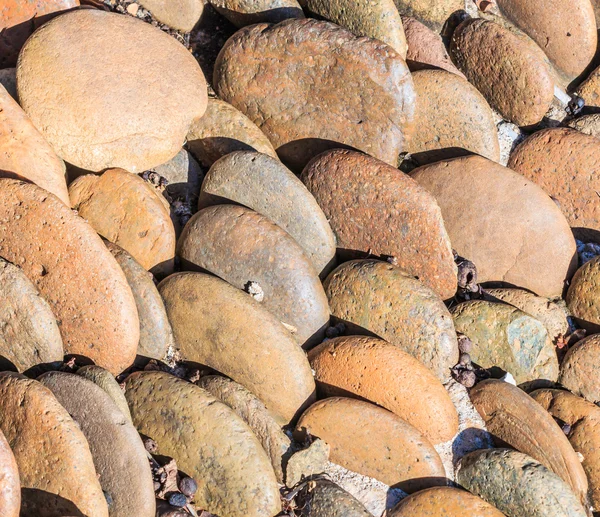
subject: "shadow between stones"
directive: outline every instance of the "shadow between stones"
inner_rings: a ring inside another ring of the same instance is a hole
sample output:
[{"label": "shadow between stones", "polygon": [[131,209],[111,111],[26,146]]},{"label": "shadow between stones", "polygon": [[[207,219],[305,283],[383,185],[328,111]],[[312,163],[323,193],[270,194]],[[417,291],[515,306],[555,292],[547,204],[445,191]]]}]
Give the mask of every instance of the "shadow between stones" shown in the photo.
[{"label": "shadow between stones", "polygon": [[458,147],[447,147],[449,148],[435,149],[411,154],[411,158],[417,166],[420,166],[454,158],[462,157],[476,154],[471,151]]},{"label": "shadow between stones", "polygon": [[278,147],[276,151],[280,159],[294,174],[299,175],[310,160],[326,151],[334,149],[343,149],[350,150],[362,153],[362,151],[350,146],[336,141],[318,138],[303,138],[291,141]]},{"label": "shadow between stones", "polygon": [[77,507],[74,503],[56,494],[33,488],[28,488],[22,487],[21,492],[22,501],[20,517],[61,517],[65,516],[74,517],[86,517]]}]

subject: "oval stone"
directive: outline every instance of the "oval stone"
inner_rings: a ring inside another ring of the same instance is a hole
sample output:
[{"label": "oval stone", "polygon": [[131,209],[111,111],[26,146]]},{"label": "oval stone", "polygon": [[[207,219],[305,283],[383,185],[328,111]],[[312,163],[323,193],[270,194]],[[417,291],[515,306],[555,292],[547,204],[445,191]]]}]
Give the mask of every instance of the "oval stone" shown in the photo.
[{"label": "oval stone", "polygon": [[[58,155],[66,161],[85,170],[96,172],[110,168],[123,168],[131,172],[141,172],[170,160],[181,148],[192,121],[205,113],[207,98],[206,83],[200,67],[191,53],[174,39],[157,28],[128,16],[91,9],[82,9],[56,18],[29,39],[21,52],[17,72],[19,98],[21,105]],[[101,63],[101,73],[94,67],[89,63]]]},{"label": "oval stone", "polygon": [[0,432],[0,514],[4,517],[19,517],[21,504],[21,487],[18,468],[17,464],[9,444],[1,430]]},{"label": "oval stone", "polygon": [[230,377],[252,392],[272,411],[287,423],[314,400],[315,385],[309,364],[304,353],[284,326],[264,307],[245,293],[215,277],[200,273],[179,273],[164,280],[159,286],[179,349],[184,359],[206,365]]},{"label": "oval stone", "polygon": [[579,268],[573,277],[567,292],[566,301],[572,316],[576,319],[578,325],[584,328],[590,333],[600,333],[600,257],[595,257]]},{"label": "oval stone", "polygon": [[411,77],[404,60],[386,44],[367,38],[357,37],[347,30],[327,22],[308,19],[286,21],[274,26],[257,25],[240,30],[226,42],[215,64],[215,89],[222,98],[239,109],[258,125],[273,144],[283,162],[298,174],[311,158],[328,149],[351,146],[395,166],[412,128],[415,96]]},{"label": "oval stone", "polygon": [[334,150],[322,154],[310,162],[302,174],[302,179],[323,210],[337,239],[338,251],[342,259],[347,259],[370,255],[394,258],[397,265],[420,280],[444,299],[452,297],[455,293],[457,284],[456,271],[451,247],[439,206],[431,194],[397,169],[369,156],[352,151]]},{"label": "oval stone", "polygon": [[600,367],[599,356],[600,358],[600,334],[593,334],[576,343],[576,345],[569,349],[561,364],[559,382],[566,388],[573,393],[582,397],[595,404],[600,403],[600,378],[598,374]]},{"label": "oval stone", "polygon": [[[579,117],[570,121],[567,125],[571,128],[576,130],[584,134],[593,136],[600,139],[600,113],[594,113]],[[586,102],[587,105],[592,104]],[[600,101],[598,104],[600,105]]]},{"label": "oval stone", "polygon": [[416,18],[433,30],[439,33],[443,26],[452,13],[459,10],[464,9],[465,5],[461,0],[394,0],[400,14]]},{"label": "oval stone", "polygon": [[324,283],[332,315],[346,325],[348,334],[372,333],[397,346],[423,363],[444,383],[450,376],[450,369],[458,362],[459,354],[457,339],[451,315],[443,302],[436,293],[402,270],[386,262],[371,260],[356,260],[344,263],[331,273]]},{"label": "oval stone", "polygon": [[433,195],[439,204],[452,245],[459,255],[473,261],[477,267],[479,282],[500,281],[528,289],[541,296],[556,296],[562,293],[565,282],[574,272],[576,256],[575,242],[566,219],[553,201],[535,184],[507,168],[479,156],[470,156],[427,165],[416,169],[412,174],[413,178]]},{"label": "oval stone", "polygon": [[316,479],[312,488],[308,490],[306,494],[301,494],[301,503],[304,510],[305,517],[372,517],[371,513],[367,511],[365,507],[349,493],[328,479]]},{"label": "oval stone", "polygon": [[138,372],[129,376],[126,382],[126,395],[134,422],[139,432],[155,440],[158,446],[158,453],[175,458],[179,468],[193,478],[198,484],[198,490],[194,498],[196,505],[218,515],[225,515],[229,517],[271,517],[279,512],[281,508],[277,482],[268,457],[249,427],[232,410],[201,388],[164,372]]},{"label": "oval stone", "polygon": [[584,99],[586,107],[600,107],[600,66],[592,71],[583,83],[576,89],[576,94]]},{"label": "oval stone", "polygon": [[100,367],[93,365],[87,365],[78,369],[75,373],[92,382],[101,388],[111,399],[117,407],[123,414],[127,420],[131,422],[131,417],[128,405],[123,390],[112,375],[106,370]]},{"label": "oval stone", "polygon": [[151,11],[153,17],[157,20],[179,31],[186,33],[190,32],[201,18],[204,7],[204,0],[140,0],[139,3],[147,9]]},{"label": "oval stone", "polygon": [[238,27],[260,23],[278,23],[290,18],[304,18],[304,14],[299,4],[296,0],[210,0],[210,4],[214,6],[217,11],[231,22]]}]

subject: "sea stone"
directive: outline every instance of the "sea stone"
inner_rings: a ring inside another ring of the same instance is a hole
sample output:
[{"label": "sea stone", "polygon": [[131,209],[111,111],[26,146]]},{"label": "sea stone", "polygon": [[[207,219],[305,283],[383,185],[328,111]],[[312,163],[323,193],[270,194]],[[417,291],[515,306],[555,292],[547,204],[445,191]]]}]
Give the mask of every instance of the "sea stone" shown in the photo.
[{"label": "sea stone", "polygon": [[215,89],[222,98],[239,109],[258,125],[272,143],[283,162],[297,174],[311,158],[328,149],[351,146],[395,166],[412,128],[415,95],[411,77],[403,58],[384,43],[354,35],[345,29],[327,22],[308,19],[304,20],[289,20],[273,26],[262,24],[244,28],[229,39],[215,63]]},{"label": "sea stone", "polygon": [[439,204],[452,245],[459,255],[473,261],[477,266],[479,282],[500,281],[528,289],[541,296],[556,296],[562,293],[565,282],[575,272],[575,242],[566,219],[553,201],[535,184],[507,168],[478,156],[468,156],[424,166],[417,169],[412,173],[413,178],[433,195]]},{"label": "sea stone", "polygon": [[168,275],[173,271],[176,239],[174,227],[171,220],[167,202],[157,193],[155,189],[138,176],[121,169],[110,169],[99,176],[92,174],[79,177],[69,187],[69,192],[74,208],[101,236],[123,248],[135,258],[143,268],[160,277]]},{"label": "sea stone", "polygon": [[49,304],[56,318],[61,333],[65,353],[84,356],[117,375],[134,361],[139,338],[139,321],[134,299],[123,272],[93,228],[56,198],[37,186],[10,179],[0,179],[0,256],[19,266]]},{"label": "sea stone", "polygon": [[5,69],[0,69],[0,83],[6,90],[11,97],[16,101],[18,100],[17,94],[16,83],[16,68],[7,68]]},{"label": "sea stone", "polygon": [[590,333],[600,333],[600,257],[595,257],[578,269],[572,279],[567,293],[566,300],[571,314],[576,320],[579,326],[583,327]]},{"label": "sea stone", "polygon": [[444,70],[421,70],[413,73],[413,79],[418,101],[415,116],[415,124],[419,129],[409,143],[406,149],[417,164],[422,164],[466,154],[475,153],[497,162],[500,158],[500,149],[497,131],[493,113],[483,95],[465,79]]},{"label": "sea stone", "polygon": [[128,405],[122,389],[110,372],[100,367],[93,365],[89,365],[79,368],[76,372],[76,374],[81,376],[95,384],[105,391],[117,407],[123,414],[127,420],[131,422],[131,417]]},{"label": "sea stone", "polygon": [[220,158],[234,151],[256,151],[277,158],[277,154],[272,145],[263,132],[248,117],[228,103],[216,98],[209,98],[206,113],[200,118],[194,121],[187,136],[187,145],[190,151],[204,166],[209,167]]},{"label": "sea stone", "polygon": [[401,269],[386,262],[374,260],[355,260],[344,263],[331,273],[324,284],[332,315],[344,323],[348,334],[372,333],[397,346],[423,363],[443,382],[450,378],[450,369],[458,362],[459,354],[457,340],[451,314],[437,294]]},{"label": "sea stone", "polygon": [[549,64],[542,50],[527,36],[517,31],[488,20],[480,19],[470,19],[463,22],[453,33],[450,49],[450,54],[457,65],[469,80],[504,118],[520,126],[528,126],[540,122],[550,107],[554,96],[554,78]]},{"label": "sea stone", "polygon": [[107,504],[97,477],[91,453],[85,437],[77,424],[55,398],[50,390],[38,382],[11,372],[1,372],[0,377],[0,429],[4,434],[13,452],[19,471],[21,486],[21,517],[61,517],[67,515],[84,515],[88,517],[108,517]]},{"label": "sea stone", "polygon": [[304,14],[300,5],[296,0],[209,0],[211,5],[223,16],[238,27],[260,23],[271,23],[275,24],[290,18],[304,18]]},{"label": "sea stone", "polygon": [[222,157],[210,169],[202,185],[198,208],[224,203],[239,203],[267,217],[291,235],[311,259],[316,270],[321,273],[333,260],[336,249],[335,238],[326,217],[314,198],[299,179],[278,160],[268,155],[249,151],[237,151]]},{"label": "sea stone", "polygon": [[338,252],[345,259],[369,255],[393,257],[398,266],[419,279],[445,300],[455,294],[457,283],[456,270],[449,238],[445,228],[441,210],[433,196],[410,178],[395,168],[374,158],[352,151],[334,150],[322,154],[310,162],[302,174],[302,179],[321,207],[329,221],[337,240]]},{"label": "sea stone", "polygon": [[201,185],[204,177],[204,172],[198,163],[187,150],[182,149],[173,159],[163,164],[153,168],[152,170],[167,180],[165,192],[173,202],[181,200],[189,205],[192,210],[195,211],[200,190]]},{"label": "sea stone", "polygon": [[221,280],[212,276],[200,273],[179,273],[164,280],[159,286],[180,352],[184,359],[206,365],[230,377],[253,393],[275,414],[286,423],[313,401],[315,389],[312,373],[306,357],[289,332],[268,310],[250,296]]},{"label": "sea stone", "polygon": [[349,493],[328,479],[319,479],[314,481],[314,485],[308,488],[307,492],[300,494],[304,517],[372,517],[372,514],[368,512],[362,504]]},{"label": "sea stone", "polygon": [[13,366],[21,372],[41,363],[61,362],[63,358],[63,347],[61,335],[53,313],[49,305],[30,281],[22,270],[0,258],[0,363],[9,362],[5,367]]},{"label": "sea stone", "polygon": [[303,250],[289,234],[264,216],[244,207],[231,205],[219,205],[203,209],[193,216],[186,226],[178,243],[178,253],[187,268],[206,270],[220,277],[240,289],[247,288],[250,281],[259,285],[264,297],[263,306],[270,311],[283,323],[292,327],[294,338],[300,343],[308,346],[313,343],[320,342],[329,318],[329,309],[326,295],[314,266]]},{"label": "sea stone", "polygon": [[199,20],[202,15],[204,7],[204,0],[140,0],[140,4],[150,11],[155,19],[179,31],[186,33],[191,31]]},{"label": "sea stone", "polygon": [[156,511],[152,474],[143,442],[131,422],[127,420],[108,394],[100,387],[81,376],[63,372],[47,372],[38,379],[46,388],[50,389],[56,398],[78,425],[88,442],[103,492],[110,497],[109,512],[111,517],[155,517]]},{"label": "sea stone", "polygon": [[574,129],[584,134],[593,136],[600,139],[600,113],[595,113],[582,116],[572,120],[567,124],[570,128]]},{"label": "sea stone", "polygon": [[562,362],[560,371],[559,382],[566,388],[573,393],[580,396],[593,403],[597,404],[600,400],[600,379],[598,373],[600,350],[600,334],[594,334],[580,341],[573,347],[569,349]]},{"label": "sea stone", "polygon": [[[350,336],[336,338],[326,341],[309,352],[309,360],[314,371],[318,389],[322,397],[342,396],[358,398],[370,401],[383,407],[400,417],[416,429],[434,445],[452,439],[458,430],[458,415],[444,387],[434,374],[421,363],[399,348],[380,339],[367,337]],[[415,394],[418,394],[419,403],[415,404]]]},{"label": "sea stone", "polygon": [[584,99],[586,106],[593,107],[600,107],[600,67],[599,67],[592,71],[585,81],[580,85],[576,91],[576,94]]},{"label": "sea stone", "polygon": [[293,487],[305,478],[317,475],[326,472],[329,464],[330,446],[323,441],[317,438],[311,437],[312,443],[304,449],[295,452],[288,460],[285,466],[286,474],[286,486]]},{"label": "sea stone", "polygon": [[452,13],[459,10],[464,9],[465,5],[461,0],[394,0],[395,3],[401,15],[405,16],[409,16],[417,19],[436,32],[440,32],[443,26]]},{"label": "sea stone", "polygon": [[139,432],[155,440],[158,446],[158,453],[172,457],[177,461],[178,468],[193,478],[198,484],[198,490],[194,498],[195,504],[211,513],[233,517],[271,517],[279,512],[281,508],[277,482],[268,457],[250,428],[231,409],[201,388],[164,372],[137,372],[128,377],[126,384],[126,395],[131,411],[133,420]]},{"label": "sea stone", "polygon": [[[34,124],[61,158],[77,167],[94,172],[112,168],[123,168],[132,172],[140,172],[169,161],[181,148],[192,121],[205,113],[207,99],[206,84],[201,69],[191,53],[174,39],[157,28],[131,17],[94,9],[82,9],[56,18],[29,39],[22,50],[17,68],[19,102]],[[95,67],[90,67],[89,63],[99,63],[102,73]],[[65,47],[69,52],[60,52]]]}]

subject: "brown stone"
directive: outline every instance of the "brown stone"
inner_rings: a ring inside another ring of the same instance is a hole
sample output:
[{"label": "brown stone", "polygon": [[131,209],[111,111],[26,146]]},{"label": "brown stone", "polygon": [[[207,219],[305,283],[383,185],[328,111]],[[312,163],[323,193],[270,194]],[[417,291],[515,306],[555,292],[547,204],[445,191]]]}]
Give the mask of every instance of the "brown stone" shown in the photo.
[{"label": "brown stone", "polygon": [[559,382],[566,388],[575,394],[578,395],[595,404],[600,402],[600,379],[598,372],[600,365],[598,359],[600,356],[600,334],[594,334],[580,341],[573,347],[569,349],[562,362],[560,371]]},{"label": "brown stone", "polygon": [[286,466],[286,486],[293,487],[305,478],[321,474],[326,471],[329,465],[330,446],[320,439],[311,437],[312,443],[307,447],[294,453],[288,460]]},{"label": "brown stone", "polygon": [[570,128],[574,129],[584,134],[593,136],[600,139],[600,113],[595,113],[582,116],[572,120],[567,124]]},{"label": "brown stone", "polygon": [[215,88],[221,97],[239,109],[258,125],[273,144],[280,158],[294,173],[299,173],[311,158],[328,149],[351,146],[395,166],[412,128],[415,96],[411,77],[404,60],[386,44],[374,40],[356,37],[349,31],[327,22],[309,19],[286,21],[274,26],[257,25],[243,29],[230,38],[220,54],[215,66]]},{"label": "brown stone", "polygon": [[593,107],[600,107],[600,67],[599,67],[592,71],[585,81],[577,88],[576,94],[584,99],[586,106]]},{"label": "brown stone", "polygon": [[140,4],[150,11],[155,19],[179,31],[186,33],[191,31],[199,20],[202,15],[204,7],[204,0],[139,0]]},{"label": "brown stone", "polygon": [[93,365],[88,365],[80,368],[76,371],[76,374],[81,376],[99,386],[112,400],[117,407],[123,414],[127,420],[131,422],[131,417],[128,405],[124,395],[124,391],[110,372],[100,367]]},{"label": "brown stone", "polygon": [[566,300],[571,314],[576,320],[579,326],[583,327],[590,333],[600,333],[600,257],[596,257],[586,263],[580,268],[576,272],[572,279],[567,293]]},{"label": "brown stone", "polygon": [[0,256],[20,267],[50,306],[57,320],[62,337],[65,353],[85,356],[114,374],[120,373],[133,362],[139,338],[139,321],[133,296],[122,271],[93,228],[56,198],[37,186],[10,179],[0,179]]},{"label": "brown stone", "polygon": [[321,207],[329,221],[337,240],[338,251],[343,259],[371,255],[394,258],[397,265],[419,279],[444,299],[449,298],[455,294],[457,284],[456,273],[450,242],[439,207],[432,195],[399,170],[369,156],[352,151],[334,150],[323,154],[311,161],[302,174],[302,179]]},{"label": "brown stone", "polygon": [[4,517],[19,517],[21,504],[21,488],[19,476],[18,466],[10,447],[2,431],[0,431],[0,514]]},{"label": "brown stone", "polygon": [[231,22],[238,27],[260,23],[271,23],[275,24],[290,18],[304,18],[304,14],[299,4],[296,0],[210,0],[210,2],[219,13]]},{"label": "brown stone", "polygon": [[320,479],[315,481],[314,486],[308,488],[307,494],[301,494],[305,517],[371,517],[372,514],[368,512],[362,504],[349,493],[328,479]]},{"label": "brown stone", "polygon": [[16,81],[16,68],[7,68],[5,69],[0,69],[0,85],[2,85],[13,99],[16,101],[18,100],[17,96]]},{"label": "brown stone", "polygon": [[464,9],[465,5],[461,0],[394,0],[397,7],[401,15],[413,17],[419,20],[427,26],[439,33],[443,26],[452,13],[459,10]]},{"label": "brown stone", "polygon": [[314,371],[319,393],[324,397],[341,396],[355,397],[373,402],[387,409],[403,419],[425,436],[433,445],[452,439],[458,430],[458,419],[456,411],[448,395],[440,381],[421,363],[397,347],[377,338],[350,336],[330,339],[309,352],[309,360]]},{"label": "brown stone", "polygon": [[[173,38],[157,28],[132,17],[93,9],[82,9],[56,18],[28,40],[21,53],[17,70],[19,100],[26,113],[61,158],[78,167],[94,172],[112,168],[123,168],[132,172],[141,172],[170,160],[182,147],[191,122],[205,112],[207,99],[206,84],[200,67],[190,52]],[[89,63],[98,63],[101,70],[93,66]]]},{"label": "brown stone", "polygon": [[559,208],[538,186],[507,168],[478,156],[469,156],[420,167],[412,173],[413,178],[433,195],[439,204],[452,245],[459,255],[473,261],[477,267],[479,282],[500,281],[528,289],[541,296],[556,296],[562,293],[565,281],[572,275],[575,267],[575,243],[568,224]]}]

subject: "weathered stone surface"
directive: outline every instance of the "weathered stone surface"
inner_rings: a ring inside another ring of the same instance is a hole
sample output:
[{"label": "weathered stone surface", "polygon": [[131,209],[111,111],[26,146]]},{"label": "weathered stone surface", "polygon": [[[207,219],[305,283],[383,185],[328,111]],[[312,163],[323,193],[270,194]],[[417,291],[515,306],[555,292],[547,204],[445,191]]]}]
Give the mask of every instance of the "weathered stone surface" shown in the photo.
[{"label": "weathered stone surface", "polygon": [[123,248],[137,260],[143,268],[160,277],[168,275],[173,271],[176,239],[174,227],[170,217],[168,203],[151,186],[138,176],[121,169],[109,169],[100,176],[92,174],[79,177],[69,187],[69,194],[74,208],[101,236]]},{"label": "weathered stone surface", "polygon": [[231,205],[219,205],[201,210],[188,222],[178,243],[178,254],[187,267],[204,269],[222,278],[241,290],[251,282],[257,283],[264,294],[263,306],[274,314],[282,323],[293,327],[293,334],[298,343],[307,345],[320,342],[329,318],[329,309],[326,295],[312,263],[303,250],[289,234],[264,216],[244,207]]},{"label": "weathered stone surface", "polygon": [[163,23],[182,32],[190,32],[199,20],[202,15],[204,7],[204,0],[140,0],[140,4],[151,11],[154,18]]},{"label": "weathered stone surface", "polygon": [[414,17],[435,31],[439,33],[444,24],[453,12],[464,9],[464,3],[460,0],[394,0],[395,3],[401,15]]},{"label": "weathered stone surface", "polygon": [[123,391],[120,386],[110,372],[100,367],[93,365],[89,365],[79,368],[75,373],[92,382],[104,390],[118,408],[123,414],[127,420],[131,422],[131,416],[127,402]]},{"label": "weathered stone surface", "polygon": [[5,517],[19,517],[21,502],[21,488],[18,467],[10,447],[2,431],[0,431],[0,514]]},{"label": "weathered stone surface", "polygon": [[256,151],[277,158],[277,154],[265,134],[245,115],[230,104],[216,98],[209,98],[206,113],[200,118],[195,120],[191,127],[187,137],[187,145],[191,152],[204,166],[209,167],[220,158],[234,151]]},{"label": "weathered stone surface", "polygon": [[586,106],[593,107],[600,107],[600,66],[590,73],[590,74],[584,82],[577,88],[576,94],[584,99]]},{"label": "weathered stone surface", "polygon": [[566,300],[571,314],[576,320],[579,326],[583,327],[590,333],[596,333],[600,332],[600,257],[596,257],[586,263],[580,268],[576,272],[572,279],[567,293]]},{"label": "weathered stone surface", "polygon": [[77,424],[87,440],[103,492],[110,496],[109,513],[111,517],[129,517],[133,515],[141,517],[155,517],[156,511],[152,474],[143,442],[132,423],[128,421],[107,393],[97,385],[81,376],[63,372],[47,372],[38,379],[44,386],[48,388]]},{"label": "weathered stone surface", "polygon": [[450,53],[454,61],[468,79],[503,117],[520,126],[532,125],[541,121],[551,104],[554,94],[554,80],[549,63],[542,50],[526,35],[491,21],[482,19],[470,19],[462,23],[453,34],[450,49]]},{"label": "weathered stone surface", "polygon": [[334,150],[323,154],[311,161],[302,174],[302,179],[321,207],[329,221],[337,240],[338,251],[343,258],[371,255],[394,257],[398,266],[417,277],[444,299],[452,297],[457,287],[456,271],[450,243],[438,205],[432,195],[397,169],[371,157],[352,151]]},{"label": "weathered stone surface", "polygon": [[38,382],[10,372],[1,372],[0,377],[0,429],[4,434],[13,452],[18,466],[21,485],[21,517],[61,517],[67,515],[84,515],[88,517],[109,517],[107,505],[99,482],[86,438],[77,425],[48,389]]},{"label": "weathered stone surface", "polygon": [[[204,77],[194,57],[174,39],[158,29],[131,17],[92,9],[82,9],[56,18],[28,40],[22,51],[17,69],[19,101],[34,124],[61,158],[78,167],[95,172],[111,168],[123,168],[132,172],[140,172],[161,164],[175,156],[183,144],[191,122],[202,115],[206,109],[207,95]],[[103,73],[98,74],[98,67],[90,67],[89,63],[97,63]]]},{"label": "weathered stone surface", "polygon": [[558,476],[526,454],[507,449],[488,449],[471,452],[461,460],[457,474],[457,481],[464,487],[496,507],[505,514],[514,517],[584,517],[586,513],[568,485]]},{"label": "weathered stone surface", "polygon": [[430,369],[442,382],[448,380],[451,368],[458,363],[459,353],[452,317],[437,294],[401,269],[386,262],[374,260],[355,260],[344,263],[331,273],[324,283],[332,316],[346,323],[346,334],[363,334],[370,331],[413,356]]},{"label": "weathered stone surface", "polygon": [[196,480],[199,488],[194,498],[197,505],[212,513],[234,517],[271,517],[280,511],[280,502],[277,482],[268,457],[250,428],[232,410],[201,388],[163,372],[137,372],[127,378],[126,394],[134,422],[139,432],[154,439],[158,446],[158,453],[176,458],[178,467]]},{"label": "weathered stone surface", "polygon": [[2,85],[13,99],[17,102],[16,76],[16,68],[7,68],[5,69],[0,69],[0,85]]},{"label": "weathered stone surface", "polygon": [[567,221],[555,203],[535,184],[507,168],[478,156],[469,156],[420,167],[412,173],[413,178],[433,195],[439,204],[452,245],[459,255],[472,261],[477,265],[479,282],[500,281],[528,289],[541,296],[556,296],[562,293],[565,281],[572,275],[575,267],[575,243]]},{"label": "weathered stone surface", "polygon": [[302,434],[307,432],[323,440],[331,446],[331,460],[344,467],[410,493],[427,487],[445,484],[445,472],[440,458],[427,438],[404,420],[387,410],[365,401],[339,397],[335,397],[316,402],[303,414],[297,425],[297,433]]},{"label": "weathered stone surface", "polygon": [[371,517],[371,513],[368,512],[362,504],[349,493],[331,481],[324,479],[318,479],[312,488],[310,488],[306,494],[302,494],[301,502],[305,503],[303,516],[307,517]]},{"label": "weathered stone surface", "polygon": [[190,206],[195,211],[200,190],[201,185],[204,177],[204,173],[198,163],[188,151],[182,149],[173,159],[166,163],[153,168],[152,170],[167,180],[166,193],[171,199],[178,200],[182,200]]},{"label": "weathered stone surface", "polygon": [[296,0],[209,0],[218,12],[238,27],[260,23],[270,23],[275,24],[290,18],[304,18],[304,14],[299,4]]},{"label": "weathered stone surface", "polygon": [[[487,380],[479,383],[470,391],[471,400],[485,421],[487,429],[496,438],[538,461],[563,479],[571,488],[580,501],[585,504],[587,499],[588,482],[578,457],[561,428],[545,410],[527,394],[512,384],[496,380]],[[459,473],[459,483],[461,478]]]},{"label": "weathered stone surface", "polygon": [[593,114],[584,115],[568,122],[567,126],[584,134],[593,136],[600,139],[600,113],[595,113]]},{"label": "weathered stone surface", "polygon": [[312,443],[307,447],[294,453],[288,460],[285,467],[286,483],[287,487],[293,487],[304,478],[320,474],[326,471],[329,465],[330,446],[320,439],[312,437]]},{"label": "weathered stone surface", "polygon": [[180,352],[185,359],[207,365],[228,376],[252,392],[272,411],[286,423],[313,401],[315,388],[313,377],[306,356],[283,325],[258,302],[245,293],[215,277],[200,273],[180,273],[167,278],[159,286]]},{"label": "weathered stone surface", "polygon": [[566,388],[573,393],[580,396],[593,403],[600,403],[600,378],[598,375],[600,351],[600,334],[594,334],[580,341],[567,352],[561,364],[559,382]]},{"label": "weathered stone surface", "polygon": [[222,157],[210,169],[202,185],[198,208],[224,203],[238,203],[254,210],[265,216],[289,233],[304,250],[311,259],[317,271],[322,272],[333,260],[336,249],[335,238],[326,217],[314,198],[299,179],[278,160],[267,155],[249,151],[237,151]]},{"label": "weathered stone surface", "polygon": [[57,320],[61,334],[65,353],[86,356],[115,375],[133,363],[139,338],[139,321],[133,296],[122,271],[93,228],[56,198],[37,186],[10,179],[0,179],[0,256],[20,267],[50,306]]},{"label": "weathered stone surface", "polygon": [[355,397],[373,402],[389,410],[407,422],[434,444],[452,439],[458,430],[458,419],[456,411],[448,395],[440,381],[421,363],[397,347],[377,338],[350,336],[328,340],[309,352],[309,360],[314,371],[319,393],[324,397],[341,396]]},{"label": "weathered stone surface", "polygon": [[239,109],[258,125],[273,144],[280,158],[294,173],[299,173],[311,158],[328,149],[351,146],[394,165],[412,130],[415,96],[411,77],[404,60],[386,44],[374,40],[357,37],[348,31],[328,22],[307,19],[286,21],[274,26],[257,25],[243,29],[230,38],[218,57],[215,67],[215,88],[221,97]]}]

